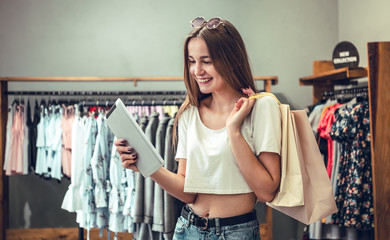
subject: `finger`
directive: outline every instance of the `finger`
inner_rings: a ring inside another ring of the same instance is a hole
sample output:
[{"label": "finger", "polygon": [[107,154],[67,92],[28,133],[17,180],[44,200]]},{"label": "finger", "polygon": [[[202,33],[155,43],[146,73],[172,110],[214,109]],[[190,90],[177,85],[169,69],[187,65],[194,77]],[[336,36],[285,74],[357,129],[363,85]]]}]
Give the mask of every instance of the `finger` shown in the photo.
[{"label": "finger", "polygon": [[123,152],[120,156],[121,161],[124,162],[128,160],[136,160],[137,158],[136,154],[124,153]]},{"label": "finger", "polygon": [[128,147],[127,146],[123,146],[119,145],[120,146],[116,146],[116,149],[119,154],[125,153],[128,152]]},{"label": "finger", "polygon": [[256,99],[254,98],[250,99],[248,99],[249,104],[252,106],[253,106],[256,101]]},{"label": "finger", "polygon": [[243,88],[242,91],[243,93],[249,96],[253,95],[256,93],[250,88]]},{"label": "finger", "polygon": [[114,141],[114,145],[117,146],[126,146],[127,145],[127,141],[124,139],[117,139]]},{"label": "finger", "polygon": [[133,167],[131,166],[135,166],[135,162],[137,162],[132,160],[128,160],[124,162],[122,162],[122,167],[130,169]]},{"label": "finger", "polygon": [[254,99],[243,98],[242,103],[240,107],[240,110],[245,111],[250,111],[252,108],[256,100]]},{"label": "finger", "polygon": [[126,150],[129,154],[134,153],[136,153],[135,149],[130,146],[128,146],[127,145]]},{"label": "finger", "polygon": [[244,111],[248,111],[250,107],[249,101],[247,100],[246,99],[243,103],[242,107],[240,108]]},{"label": "finger", "polygon": [[237,109],[241,108],[242,104],[243,104],[244,98],[240,98],[236,101],[235,106]]},{"label": "finger", "polygon": [[117,152],[120,154],[124,154],[122,153],[129,154],[137,152],[135,150],[135,149],[130,146],[117,146],[116,149],[117,147]]}]

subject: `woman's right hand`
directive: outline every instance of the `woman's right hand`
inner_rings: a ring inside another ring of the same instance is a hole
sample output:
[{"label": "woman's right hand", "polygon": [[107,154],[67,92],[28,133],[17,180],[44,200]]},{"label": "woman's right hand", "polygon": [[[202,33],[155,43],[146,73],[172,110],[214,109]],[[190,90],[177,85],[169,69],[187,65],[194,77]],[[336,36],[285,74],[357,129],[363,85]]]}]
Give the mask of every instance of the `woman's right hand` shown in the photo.
[{"label": "woman's right hand", "polygon": [[137,154],[135,150],[135,149],[132,148],[125,139],[116,139],[114,142],[115,147],[116,145],[117,151],[120,155],[122,163],[122,166],[125,168],[130,169],[134,171],[139,172],[139,171],[135,164],[137,160]]}]

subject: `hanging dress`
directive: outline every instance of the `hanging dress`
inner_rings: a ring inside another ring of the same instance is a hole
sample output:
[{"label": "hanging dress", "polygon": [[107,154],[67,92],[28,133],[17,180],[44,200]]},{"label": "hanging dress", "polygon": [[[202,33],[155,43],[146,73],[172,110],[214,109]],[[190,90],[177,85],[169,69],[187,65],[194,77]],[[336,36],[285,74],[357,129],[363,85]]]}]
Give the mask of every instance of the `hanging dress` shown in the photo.
[{"label": "hanging dress", "polygon": [[338,212],[332,215],[331,223],[354,228],[361,230],[371,230],[374,226],[374,213],[371,163],[369,107],[368,101],[365,101],[343,108],[336,112],[335,121],[332,127],[330,134],[333,139],[343,144],[343,152],[341,156],[339,165],[338,182],[335,196]]}]

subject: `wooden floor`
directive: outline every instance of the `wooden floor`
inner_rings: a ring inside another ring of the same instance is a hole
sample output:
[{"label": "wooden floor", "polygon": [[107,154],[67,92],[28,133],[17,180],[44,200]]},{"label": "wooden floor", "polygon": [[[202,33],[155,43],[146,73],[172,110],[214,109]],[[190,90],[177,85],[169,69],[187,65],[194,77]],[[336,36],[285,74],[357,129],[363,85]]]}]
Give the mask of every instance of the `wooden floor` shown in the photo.
[{"label": "wooden floor", "polygon": [[[36,228],[34,229],[6,229],[6,240],[65,240],[79,240],[79,228]],[[106,230],[103,231],[103,237],[99,237],[99,229],[92,229],[90,232],[90,239],[104,239],[104,240],[108,239]],[[132,239],[132,234],[128,233],[118,233],[117,240],[127,240]],[[87,232],[88,231],[84,230],[84,239],[87,239]],[[111,238],[109,239],[114,239],[114,233],[110,232]]]},{"label": "wooden floor", "polygon": [[[79,228],[33,228],[31,229],[6,229],[6,240],[79,240]],[[260,234],[262,240],[271,240],[270,232],[271,228],[266,224],[260,224]],[[90,239],[93,240],[99,239],[106,240],[108,239],[107,234],[107,230],[103,230],[103,235],[101,238],[100,234],[99,229],[92,229],[90,232]],[[118,233],[117,240],[129,240],[133,239],[132,233]],[[114,233],[110,232],[110,239],[114,240]],[[84,239],[87,239],[87,232],[88,231],[84,230]]]}]

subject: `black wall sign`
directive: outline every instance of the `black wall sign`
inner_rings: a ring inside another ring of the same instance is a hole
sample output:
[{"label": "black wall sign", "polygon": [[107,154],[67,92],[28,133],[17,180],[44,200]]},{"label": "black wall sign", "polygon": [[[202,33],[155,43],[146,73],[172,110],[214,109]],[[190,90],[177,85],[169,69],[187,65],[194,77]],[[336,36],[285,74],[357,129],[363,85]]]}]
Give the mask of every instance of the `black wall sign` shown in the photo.
[{"label": "black wall sign", "polygon": [[333,56],[332,60],[334,68],[337,69],[347,67],[351,67],[351,68],[360,66],[359,65],[359,55],[357,49],[352,43],[345,41],[338,43],[334,49],[333,54]]}]

